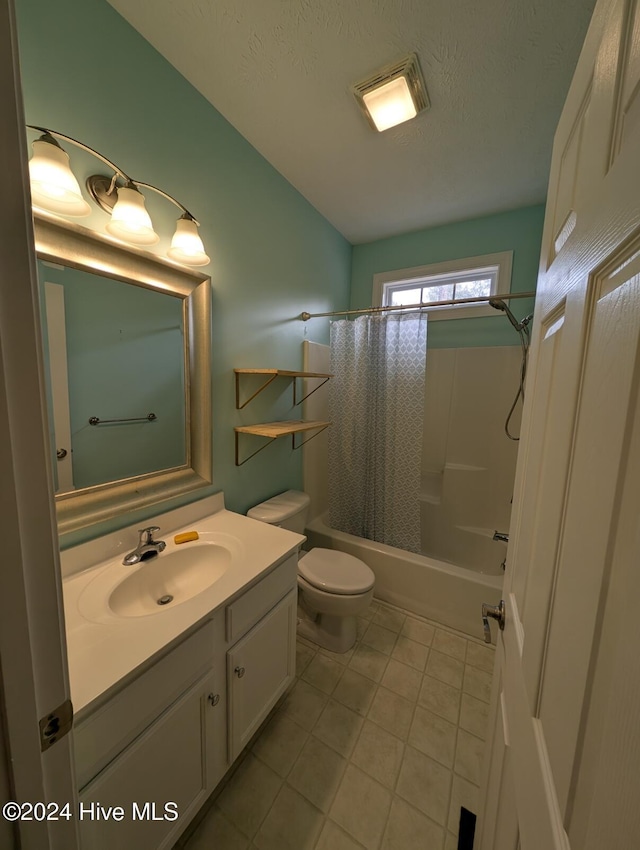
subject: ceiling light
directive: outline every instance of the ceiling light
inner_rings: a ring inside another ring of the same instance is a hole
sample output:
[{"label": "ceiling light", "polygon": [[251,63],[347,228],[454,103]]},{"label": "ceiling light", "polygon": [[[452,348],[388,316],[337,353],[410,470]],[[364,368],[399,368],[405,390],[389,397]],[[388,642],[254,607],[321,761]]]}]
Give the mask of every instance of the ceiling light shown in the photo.
[{"label": "ceiling light", "polygon": [[353,86],[353,92],[370,125],[379,132],[383,131],[413,118],[430,105],[423,77],[415,54],[411,54],[402,60],[385,67],[365,80]]},{"label": "ceiling light", "polygon": [[34,153],[29,163],[32,203],[38,208],[71,216],[87,216],[90,212],[90,205],[83,199],[79,184],[69,167],[69,156],[48,132],[32,143]]},{"label": "ceiling light", "polygon": [[176,230],[167,254],[170,258],[187,265],[194,266],[207,265],[211,261],[204,249],[203,243],[197,231],[198,224],[191,216],[185,214],[177,221]]},{"label": "ceiling light", "polygon": [[404,122],[416,116],[417,112],[405,77],[399,77],[363,95],[363,101],[379,132]]},{"label": "ceiling light", "polygon": [[92,175],[86,179],[86,188],[91,199],[111,217],[105,228],[112,235],[132,245],[151,246],[160,241],[145,205],[145,198],[140,189],[149,190],[160,195],[182,211],[168,253],[171,259],[185,265],[194,266],[207,265],[210,261],[198,232],[198,221],[177,199],[155,186],[133,179],[111,161],[94,149],[67,135],[42,127],[27,125],[29,129],[39,131],[43,135],[33,143],[34,154],[29,164],[33,205],[39,209],[70,216],[88,215],[91,209],[82,194],[79,184],[70,169],[68,156],[56,139],[61,139],[78,147],[100,160],[111,172],[110,176]]}]

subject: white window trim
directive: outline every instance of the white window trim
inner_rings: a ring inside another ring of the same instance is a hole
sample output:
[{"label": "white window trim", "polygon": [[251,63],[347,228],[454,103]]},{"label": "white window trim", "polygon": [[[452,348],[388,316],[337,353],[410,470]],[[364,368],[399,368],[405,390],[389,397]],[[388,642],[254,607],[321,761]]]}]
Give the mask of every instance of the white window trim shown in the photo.
[{"label": "white window trim", "polygon": [[[373,306],[379,307],[384,305],[385,290],[391,284],[411,284],[432,276],[445,275],[497,266],[498,272],[494,289],[491,294],[498,295],[511,292],[511,282],[513,251],[498,253],[454,260],[412,268],[376,273],[373,278]],[[449,308],[425,308],[430,314],[430,321],[435,320],[457,319],[488,316],[496,316],[496,311],[488,305],[457,305]]]}]

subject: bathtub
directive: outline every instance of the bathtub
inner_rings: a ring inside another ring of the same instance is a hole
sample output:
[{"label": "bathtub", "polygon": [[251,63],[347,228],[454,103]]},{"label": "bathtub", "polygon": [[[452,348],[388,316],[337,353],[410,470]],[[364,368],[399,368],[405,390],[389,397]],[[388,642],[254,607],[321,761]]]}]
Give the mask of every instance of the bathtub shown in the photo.
[{"label": "bathtub", "polygon": [[363,560],[373,571],[376,578],[374,595],[382,600],[470,635],[482,638],[481,606],[483,602],[497,605],[501,596],[503,576],[487,575],[428,557],[411,553],[383,544],[367,540],[330,528],[327,523],[327,519],[325,515],[312,520],[306,527],[308,541],[305,548],[319,547],[340,550]]}]

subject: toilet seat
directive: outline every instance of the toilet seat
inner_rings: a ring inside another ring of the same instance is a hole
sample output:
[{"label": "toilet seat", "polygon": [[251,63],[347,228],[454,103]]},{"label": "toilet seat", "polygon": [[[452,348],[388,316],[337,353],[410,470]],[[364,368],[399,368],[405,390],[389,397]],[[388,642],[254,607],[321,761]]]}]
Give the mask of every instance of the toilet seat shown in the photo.
[{"label": "toilet seat", "polygon": [[315,548],[301,557],[298,564],[298,572],[310,585],[326,592],[341,595],[353,595],[365,593],[373,587],[375,580],[374,572],[361,560],[345,553],[334,550],[319,548]]}]

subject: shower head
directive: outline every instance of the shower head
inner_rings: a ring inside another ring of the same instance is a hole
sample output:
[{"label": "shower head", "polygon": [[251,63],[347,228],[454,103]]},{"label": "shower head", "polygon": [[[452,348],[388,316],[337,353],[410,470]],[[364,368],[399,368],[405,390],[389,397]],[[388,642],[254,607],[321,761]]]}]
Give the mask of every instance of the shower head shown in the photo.
[{"label": "shower head", "polygon": [[519,332],[523,329],[523,323],[519,323],[507,305],[504,300],[497,298],[489,298],[489,305],[495,309],[505,312],[508,319],[514,328]]}]

